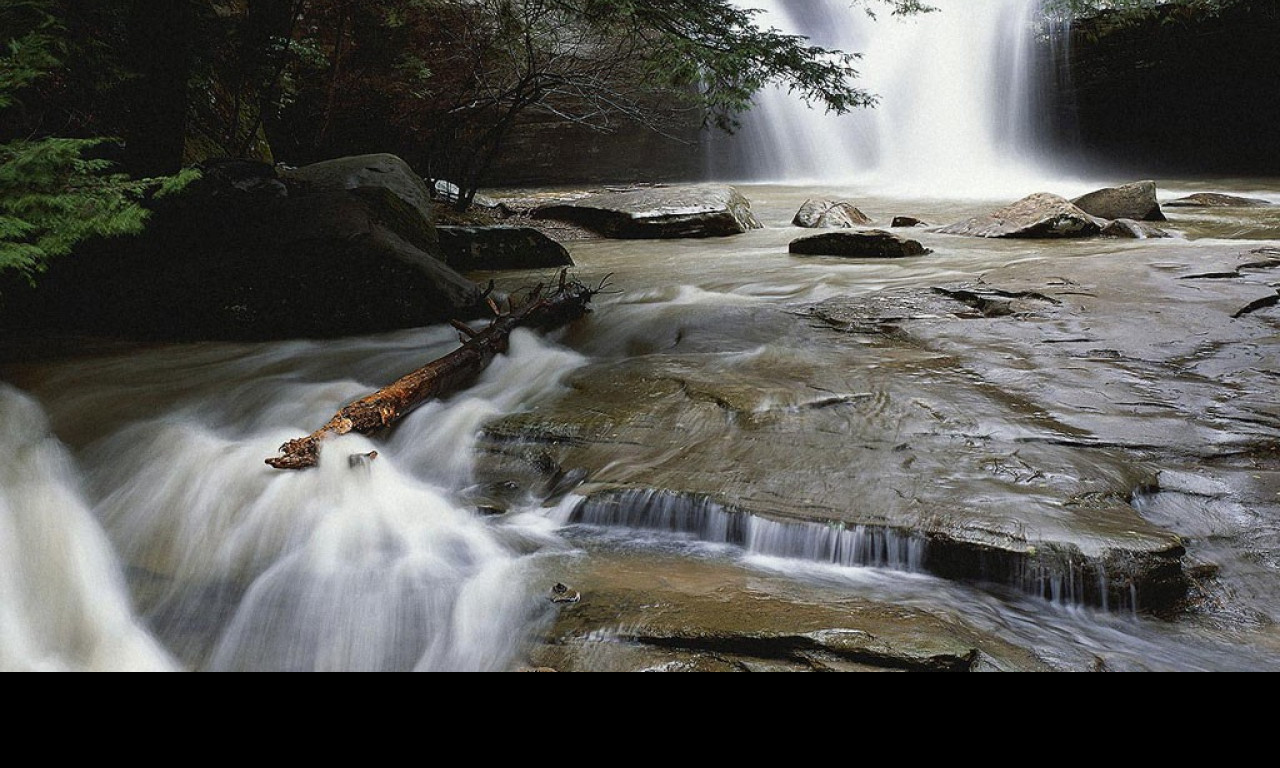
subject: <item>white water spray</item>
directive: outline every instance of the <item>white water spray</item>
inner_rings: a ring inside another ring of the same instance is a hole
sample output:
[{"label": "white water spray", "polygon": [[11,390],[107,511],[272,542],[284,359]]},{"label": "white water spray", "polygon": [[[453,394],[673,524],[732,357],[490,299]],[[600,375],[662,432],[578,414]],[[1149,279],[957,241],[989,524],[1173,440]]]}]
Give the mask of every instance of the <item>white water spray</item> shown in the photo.
[{"label": "white water spray", "polygon": [[[513,334],[510,353],[497,360],[464,396],[431,405],[402,422],[392,438],[376,442],[354,435],[327,443],[317,471],[282,473],[263,464],[281,443],[321,423],[341,404],[368,392],[369,385],[341,379],[354,352],[376,380],[388,380],[457,345],[454,330],[434,329],[354,342],[176,349],[83,363],[44,383],[54,393],[77,392],[50,407],[50,421],[79,433],[85,495],[94,500],[92,515],[75,491],[82,475],[52,437],[45,417],[29,399],[0,388],[0,491],[0,669],[137,669],[180,665],[192,670],[277,671],[508,670],[554,610],[544,594],[556,580],[540,576],[541,554],[564,548],[549,533],[482,518],[461,499],[472,472],[475,436],[483,421],[560,391],[562,377],[584,361],[525,330]],[[140,379],[165,396],[143,401],[117,396],[128,383]],[[119,563],[125,565],[138,609],[156,639],[135,624]],[[350,461],[376,449],[381,455],[375,462]],[[303,375],[280,375],[309,365],[316,369]],[[75,387],[81,376],[95,385]]]},{"label": "white water spray", "polygon": [[733,170],[753,180],[830,183],[873,187],[882,193],[925,197],[988,196],[1030,193],[1045,175],[1030,141],[1034,31],[1040,0],[932,0],[938,12],[908,17],[893,17],[883,12],[876,21],[847,0],[744,0],[743,5],[763,9],[762,24],[808,37],[817,45],[862,53],[858,85],[880,96],[878,107],[843,116],[830,115],[779,88],[764,92],[747,118],[741,135],[731,140],[737,158]]},{"label": "white water spray", "polygon": [[88,510],[76,486],[74,467],[62,446],[50,436],[48,423],[36,402],[0,384],[0,448],[6,456],[0,463],[0,671],[158,671],[172,668],[172,661],[135,619],[124,581],[106,537]]}]

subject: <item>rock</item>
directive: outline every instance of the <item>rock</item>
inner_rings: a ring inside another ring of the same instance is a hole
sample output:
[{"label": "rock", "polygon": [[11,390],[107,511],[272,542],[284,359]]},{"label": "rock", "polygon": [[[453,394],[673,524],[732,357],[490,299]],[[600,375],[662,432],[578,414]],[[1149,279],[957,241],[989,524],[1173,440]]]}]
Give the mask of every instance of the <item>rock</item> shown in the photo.
[{"label": "rock", "polygon": [[836,256],[849,258],[892,259],[926,255],[932,252],[917,241],[904,238],[882,230],[870,230],[858,232],[836,232],[810,236],[793,241],[790,245],[790,253],[797,255]]},{"label": "rock", "polygon": [[[1177,537],[1146,522],[1126,501],[1133,488],[1150,484],[1150,472],[1123,453],[1099,455],[1100,464],[1079,465],[1071,448],[1007,438],[984,442],[981,450],[947,430],[928,432],[940,424],[970,424],[993,415],[966,413],[981,387],[965,381],[970,371],[949,368],[931,350],[894,347],[894,364],[914,372],[908,378],[866,367],[866,348],[828,348],[820,362],[809,357],[820,338],[806,319],[744,307],[733,316],[718,315],[715,327],[756,328],[791,324],[807,345],[804,356],[785,352],[710,371],[688,355],[695,326],[685,325],[682,350],[584,368],[571,377],[572,396],[486,424],[479,453],[481,481],[510,480],[532,487],[541,475],[583,469],[589,479],[573,492],[589,500],[571,513],[569,523],[694,535],[712,543],[738,545],[760,555],[933,573],[947,578],[997,580],[1034,594],[1071,579],[1082,602],[1121,604],[1130,583],[1137,585],[1143,605],[1168,606],[1180,598],[1182,545]],[[1039,328],[1042,324],[995,318],[947,321],[953,325],[1002,323]],[[1035,476],[1037,496],[1029,499],[1024,482]],[[574,578],[595,603],[595,588]],[[892,434],[877,430],[893,423]]]},{"label": "rock", "polygon": [[1073,204],[1090,215],[1109,220],[1128,219],[1139,221],[1165,221],[1166,218],[1161,210],[1157,197],[1157,189],[1154,181],[1140,181],[1113,188],[1101,189],[1073,200]]},{"label": "rock", "polygon": [[804,204],[793,219],[793,226],[805,228],[851,228],[856,226],[872,224],[872,220],[850,203],[811,199]]},{"label": "rock", "polygon": [[946,234],[992,238],[1069,238],[1097,236],[1107,223],[1085,212],[1064,198],[1046,193],[1037,193],[993,213],[948,226],[937,231]]},{"label": "rock", "polygon": [[910,228],[926,226],[928,225],[921,220],[913,217],[903,216],[899,216],[892,219],[891,228]]},{"label": "rock", "polygon": [[[282,177],[284,182],[301,193],[332,192],[368,187],[385,188],[419,213],[430,230],[434,230],[434,216],[431,190],[404,160],[392,154],[370,154],[336,159],[285,171]],[[440,255],[433,247],[432,255]],[[433,231],[429,236],[433,241],[435,236]]]},{"label": "rock", "polygon": [[1269,201],[1262,199],[1241,197],[1217,193],[1199,193],[1165,203],[1166,207],[1262,207],[1274,205]]},{"label": "rock", "polygon": [[429,188],[433,199],[439,201],[451,204],[455,202],[461,197],[462,191],[459,186],[446,180],[436,180]]},{"label": "rock", "polygon": [[568,203],[558,203],[538,208],[533,211],[534,218],[561,220],[585,227],[605,237],[621,239],[653,239],[718,237],[736,235],[762,227],[751,211],[750,202],[731,186],[717,185],[696,185],[679,187],[646,189],[617,193],[599,194]]},{"label": "rock", "polygon": [[31,322],[46,327],[111,336],[182,340],[262,340],[360,335],[479,316],[480,288],[442,263],[434,231],[416,209],[388,188],[371,186],[266,198],[261,191],[272,186],[252,183],[242,195],[230,195],[222,182],[202,180],[178,196],[159,200],[147,230],[138,237],[90,247],[85,257],[60,261],[32,295]]},{"label": "rock", "polygon": [[1158,227],[1144,222],[1122,218],[1110,222],[1102,230],[1100,234],[1104,237],[1132,239],[1155,239],[1173,237],[1170,233]]},{"label": "rock", "polygon": [[448,227],[438,227],[440,242],[449,266],[462,272],[532,269],[575,266],[566,248],[536,229],[520,227],[497,226],[481,227]]},{"label": "rock", "polygon": [[477,193],[472,200],[472,206],[492,210],[499,210],[503,205],[496,200],[482,194]]},{"label": "rock", "polygon": [[914,607],[854,595],[845,590],[806,584],[712,559],[683,560],[665,553],[594,553],[574,561],[574,582],[590,596],[581,603],[558,611],[542,642],[530,648],[531,664],[566,671],[734,671],[759,670],[864,672],[905,670],[940,672],[975,671],[980,658],[988,668],[1009,671],[1050,671],[1054,668],[1037,657],[1033,649],[1018,647],[1014,641]]},{"label": "rock", "polygon": [[200,165],[202,193],[213,198],[236,199],[244,202],[270,200],[288,196],[288,188],[279,178],[275,167],[265,162],[236,159],[210,159]]}]

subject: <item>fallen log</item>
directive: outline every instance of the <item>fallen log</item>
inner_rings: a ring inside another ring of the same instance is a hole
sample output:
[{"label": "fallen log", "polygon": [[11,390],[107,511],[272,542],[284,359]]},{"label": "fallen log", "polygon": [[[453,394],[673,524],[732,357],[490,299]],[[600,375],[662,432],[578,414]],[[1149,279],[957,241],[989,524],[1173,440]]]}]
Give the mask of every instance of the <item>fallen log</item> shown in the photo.
[{"label": "fallen log", "polygon": [[496,356],[507,351],[511,332],[520,327],[548,330],[564,325],[588,313],[591,299],[603,289],[603,285],[594,289],[567,278],[567,272],[561,272],[557,290],[545,295],[543,285],[532,290],[524,304],[505,313],[498,313],[494,304],[496,318],[486,329],[477,331],[461,323],[453,324],[463,335],[464,343],[459,349],[418,369],[375,393],[345,406],[325,425],[308,436],[287,442],[279,449],[282,455],[265,460],[268,465],[281,470],[302,470],[318,466],[321,443],[331,438],[351,433],[370,434],[389,427],[427,401],[448,396],[469,387]]}]

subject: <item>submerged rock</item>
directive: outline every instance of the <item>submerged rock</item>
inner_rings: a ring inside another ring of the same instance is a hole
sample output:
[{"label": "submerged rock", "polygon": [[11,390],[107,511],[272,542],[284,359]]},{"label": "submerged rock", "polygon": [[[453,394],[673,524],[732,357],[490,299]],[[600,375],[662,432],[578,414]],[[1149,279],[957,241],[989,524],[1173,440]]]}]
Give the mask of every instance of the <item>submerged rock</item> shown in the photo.
[{"label": "submerged rock", "polygon": [[1104,188],[1075,199],[1071,202],[1082,210],[1091,215],[1107,220],[1128,219],[1138,221],[1166,221],[1158,201],[1155,181],[1140,181],[1113,188]]},{"label": "submerged rock", "polygon": [[1104,237],[1131,239],[1157,239],[1173,237],[1170,233],[1165,230],[1145,222],[1121,218],[1110,222],[1103,228],[1100,234]]},{"label": "submerged rock", "polygon": [[894,259],[926,255],[932,252],[917,241],[904,238],[882,230],[871,230],[856,232],[835,232],[805,237],[791,242],[789,249],[791,254],[798,255],[831,256],[850,258],[877,259]]},{"label": "submerged rock", "polygon": [[851,203],[843,202],[811,199],[804,204],[793,219],[793,226],[812,229],[829,228],[852,228],[856,226],[870,225],[873,221]]},{"label": "submerged rock", "polygon": [[438,228],[441,246],[450,267],[463,272],[535,269],[574,266],[573,260],[564,246],[534,228],[500,226],[480,227],[443,226]]},{"label": "submerged rock", "polygon": [[1273,205],[1272,203],[1264,199],[1242,197],[1216,193],[1199,193],[1165,203],[1166,207],[1264,207]]},{"label": "submerged rock", "polygon": [[586,227],[605,237],[621,239],[664,239],[722,237],[740,234],[762,227],[751,211],[751,204],[739,191],[729,185],[701,185],[648,189],[593,195],[576,201],[540,207],[532,211],[535,218],[560,220]]},{"label": "submerged rock", "polygon": [[992,213],[948,226],[937,231],[946,234],[991,238],[1069,238],[1090,237],[1098,235],[1107,222],[1089,214],[1062,197],[1046,193],[1037,193]]},{"label": "submerged rock", "polygon": [[916,218],[907,216],[899,216],[892,219],[891,228],[911,228],[927,226],[926,222]]}]

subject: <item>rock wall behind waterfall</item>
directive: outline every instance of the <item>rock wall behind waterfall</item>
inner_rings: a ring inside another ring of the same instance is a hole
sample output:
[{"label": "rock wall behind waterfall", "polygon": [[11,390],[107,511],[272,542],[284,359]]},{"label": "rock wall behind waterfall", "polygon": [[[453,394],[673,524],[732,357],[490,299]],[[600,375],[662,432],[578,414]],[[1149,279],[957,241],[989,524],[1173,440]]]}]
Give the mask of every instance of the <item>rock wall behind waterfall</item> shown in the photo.
[{"label": "rock wall behind waterfall", "polygon": [[1107,18],[1079,22],[1071,29],[1070,40],[1046,50],[1054,64],[1058,82],[1048,99],[1046,128],[1060,157],[1104,169],[1123,168],[1145,173],[1280,175],[1280,8],[1274,0],[1243,2],[1217,16],[1183,19],[1168,11],[1148,22],[1107,32]]},{"label": "rock wall behind waterfall", "polygon": [[486,181],[495,186],[575,184],[588,183],[693,181],[703,178],[705,165],[701,143],[701,126],[694,117],[665,135],[635,123],[621,121],[613,133],[603,133],[575,124],[552,118],[532,118],[524,121],[516,128]]}]

